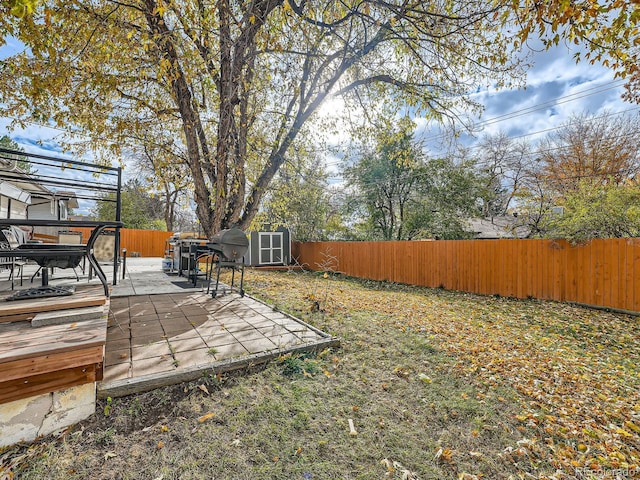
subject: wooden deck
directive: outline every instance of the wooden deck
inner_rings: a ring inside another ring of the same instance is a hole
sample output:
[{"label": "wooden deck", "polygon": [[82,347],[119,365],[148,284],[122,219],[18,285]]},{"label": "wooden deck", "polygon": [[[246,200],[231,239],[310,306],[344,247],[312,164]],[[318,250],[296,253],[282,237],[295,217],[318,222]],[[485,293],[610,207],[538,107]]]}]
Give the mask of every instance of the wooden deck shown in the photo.
[{"label": "wooden deck", "polygon": [[[103,364],[107,325],[107,300],[101,286],[82,286],[72,296],[25,300],[8,302],[4,298],[0,299],[0,404],[101,380],[103,375]],[[68,323],[48,325],[33,327],[31,321],[38,313],[86,308],[92,306],[104,306],[102,313],[89,318]]]},{"label": "wooden deck", "polygon": [[304,351],[318,351],[339,345],[339,340],[301,321],[246,295],[242,297],[235,293],[216,296],[197,291],[111,298],[106,350],[104,379],[98,383],[98,396],[103,398],[123,396],[196,379],[205,374],[218,374],[261,364],[288,353]]}]

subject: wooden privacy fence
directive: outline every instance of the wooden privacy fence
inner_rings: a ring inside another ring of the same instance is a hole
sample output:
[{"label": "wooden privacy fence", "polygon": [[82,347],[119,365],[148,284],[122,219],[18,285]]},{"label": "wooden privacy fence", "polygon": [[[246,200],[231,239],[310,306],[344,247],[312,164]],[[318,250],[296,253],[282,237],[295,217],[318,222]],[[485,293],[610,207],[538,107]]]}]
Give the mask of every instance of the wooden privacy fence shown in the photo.
[{"label": "wooden privacy fence", "polygon": [[640,238],[624,239],[596,239],[585,245],[575,246],[563,240],[480,240],[369,242],[323,242],[295,243],[293,255],[299,263],[315,270],[334,270],[355,277],[431,287],[436,287],[482,294],[522,298],[531,297],[541,299],[569,302],[640,312]]},{"label": "wooden privacy fence", "polygon": [[[120,247],[126,249],[129,256],[133,254],[137,253],[142,257],[165,257],[166,241],[174,232],[169,232],[153,230],[125,229],[120,229]],[[91,233],[91,228],[73,228],[73,230],[82,232],[83,236],[83,242],[87,241]]]}]

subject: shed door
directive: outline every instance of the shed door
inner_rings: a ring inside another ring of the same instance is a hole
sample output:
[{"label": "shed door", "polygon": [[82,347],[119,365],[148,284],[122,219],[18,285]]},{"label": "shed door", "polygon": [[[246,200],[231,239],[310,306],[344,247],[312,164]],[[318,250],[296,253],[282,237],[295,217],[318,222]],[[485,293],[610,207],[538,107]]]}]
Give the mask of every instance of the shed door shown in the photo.
[{"label": "shed door", "polygon": [[261,265],[268,264],[282,264],[283,250],[283,232],[259,232],[259,257]]}]

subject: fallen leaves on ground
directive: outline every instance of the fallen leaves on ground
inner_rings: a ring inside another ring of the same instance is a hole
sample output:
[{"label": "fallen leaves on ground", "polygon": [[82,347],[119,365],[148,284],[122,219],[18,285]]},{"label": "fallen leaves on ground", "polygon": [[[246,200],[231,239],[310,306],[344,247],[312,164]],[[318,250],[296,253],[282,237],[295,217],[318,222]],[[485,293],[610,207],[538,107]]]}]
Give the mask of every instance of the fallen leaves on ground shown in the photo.
[{"label": "fallen leaves on ground", "polygon": [[[388,285],[384,288],[366,288],[356,282],[330,279],[337,286],[327,290],[326,311],[368,313],[377,322],[426,337],[433,346],[457,358],[456,373],[488,389],[503,386],[512,387],[522,395],[521,414],[517,416],[524,440],[505,450],[502,457],[505,462],[517,464],[519,457],[546,458],[562,473],[573,474],[581,468],[597,472],[619,470],[640,472],[640,323],[637,317],[542,301],[525,301]],[[418,373],[417,379],[429,384],[428,375]],[[407,371],[398,367],[395,374],[403,377]],[[259,278],[268,286],[274,278]],[[283,276],[279,281],[291,281],[292,276]]]},{"label": "fallen leaves on ground", "polygon": [[400,462],[390,460],[386,458],[381,461],[380,463],[386,467],[385,477],[395,478],[399,478],[403,480],[419,480],[416,474],[403,466]]},{"label": "fallen leaves on ground", "polygon": [[[640,334],[637,318],[600,313],[574,307],[554,305],[552,310],[539,303],[492,299],[485,301],[467,302],[430,314],[415,304],[412,309],[424,312],[423,316],[399,323],[397,328],[421,330],[458,359],[458,374],[473,377],[487,386],[508,385],[520,392],[526,400],[522,405],[522,414],[517,417],[522,424],[524,433],[532,432],[535,440],[525,446],[528,452],[551,455],[555,466],[565,472],[573,472],[576,468],[637,470],[640,463],[640,438],[635,428],[640,417],[640,356],[637,341]],[[515,449],[515,455],[521,454],[523,446]]]},{"label": "fallen leaves on ground", "polygon": [[206,422],[215,416],[215,414],[210,412],[211,413],[208,413],[199,417],[198,420],[199,423],[202,423]]}]

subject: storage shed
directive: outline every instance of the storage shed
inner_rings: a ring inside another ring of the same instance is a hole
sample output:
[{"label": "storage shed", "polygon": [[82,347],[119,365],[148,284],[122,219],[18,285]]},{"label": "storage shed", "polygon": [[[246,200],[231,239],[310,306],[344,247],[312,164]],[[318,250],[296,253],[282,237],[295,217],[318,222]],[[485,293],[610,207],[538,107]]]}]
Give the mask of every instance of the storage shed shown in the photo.
[{"label": "storage shed", "polygon": [[245,258],[245,264],[251,266],[286,265],[290,264],[291,254],[291,236],[289,230],[285,227],[281,226],[273,229],[271,225],[265,224],[260,231],[253,231],[249,232],[249,248]]}]

